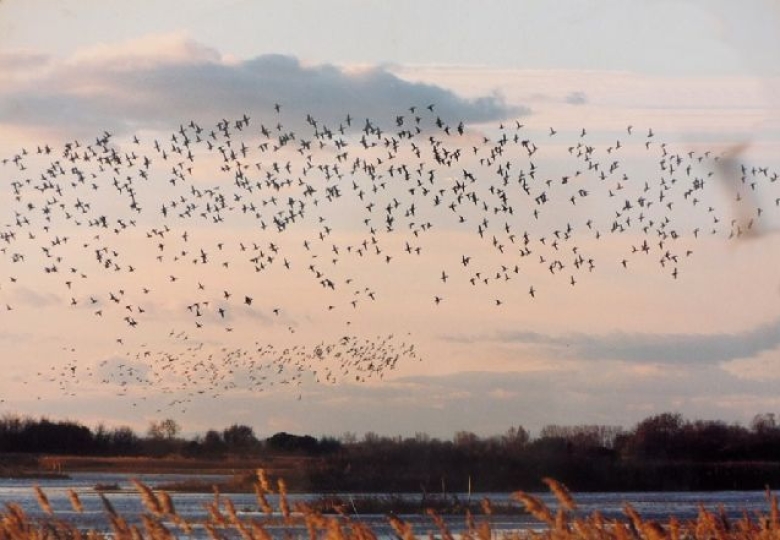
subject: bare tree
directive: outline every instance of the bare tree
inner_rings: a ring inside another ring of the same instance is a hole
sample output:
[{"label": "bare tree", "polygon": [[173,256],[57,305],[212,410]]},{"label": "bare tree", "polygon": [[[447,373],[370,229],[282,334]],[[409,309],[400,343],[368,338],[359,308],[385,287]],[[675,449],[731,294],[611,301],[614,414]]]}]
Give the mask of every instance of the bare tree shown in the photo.
[{"label": "bare tree", "polygon": [[174,419],[168,418],[160,421],[152,421],[147,431],[148,436],[155,439],[174,439],[182,431],[180,426]]}]

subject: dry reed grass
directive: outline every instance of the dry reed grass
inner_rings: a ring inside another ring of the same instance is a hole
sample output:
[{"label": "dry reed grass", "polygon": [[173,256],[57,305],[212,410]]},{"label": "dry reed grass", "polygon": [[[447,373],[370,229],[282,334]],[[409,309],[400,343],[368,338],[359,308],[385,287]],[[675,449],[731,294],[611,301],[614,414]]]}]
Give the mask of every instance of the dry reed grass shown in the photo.
[{"label": "dry reed grass", "polygon": [[[200,523],[191,523],[178,515],[169,495],[163,491],[155,491],[138,481],[133,481],[146,510],[132,525],[118,514],[107,498],[100,492],[111,532],[78,529],[74,524],[57,518],[44,492],[36,485],[35,494],[39,504],[46,516],[42,518],[29,517],[19,505],[10,502],[0,514],[0,540],[165,540],[191,536],[196,525],[211,539],[240,538],[244,540],[272,540],[268,526],[295,525],[310,540],[376,540],[378,534],[368,525],[345,515],[326,516],[301,503],[290,509],[284,482],[278,481],[275,495],[279,495],[279,508],[275,510],[269,506],[265,495],[274,495],[264,471],[258,471],[256,489],[258,504],[265,514],[262,518],[242,518],[229,498],[221,496],[216,488],[213,501],[207,504],[208,518]],[[554,512],[537,497],[523,492],[515,492],[512,497],[522,503],[527,511],[544,524],[540,530],[496,531],[491,527],[490,502],[484,501],[485,516],[480,520],[467,511],[464,530],[454,535],[443,518],[432,510],[428,511],[432,525],[439,533],[427,533],[431,539],[454,540],[457,536],[466,540],[780,540],[780,510],[777,497],[767,491],[768,513],[752,517],[746,514],[740,519],[730,520],[723,511],[714,512],[701,507],[696,519],[684,522],[671,517],[666,523],[644,520],[632,506],[624,505],[624,520],[605,520],[599,512],[583,517],[572,514],[577,505],[566,487],[553,479],[543,479],[558,501],[558,509]],[[386,519],[396,536],[402,540],[418,540],[422,535],[400,517],[391,515]],[[75,512],[82,512],[83,508],[77,494],[71,491],[68,496]],[[292,538],[291,533],[285,533],[284,538]]]},{"label": "dry reed grass", "polygon": [[83,506],[77,493],[74,490],[70,489],[68,491],[68,496],[72,507],[75,512],[79,513],[83,513]]}]

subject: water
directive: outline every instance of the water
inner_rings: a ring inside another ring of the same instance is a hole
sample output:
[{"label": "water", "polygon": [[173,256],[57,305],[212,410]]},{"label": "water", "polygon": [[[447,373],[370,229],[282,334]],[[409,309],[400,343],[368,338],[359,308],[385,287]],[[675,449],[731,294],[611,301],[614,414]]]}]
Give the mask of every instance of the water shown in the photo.
[{"label": "water", "polygon": [[[98,484],[117,484],[120,490],[103,493],[117,511],[132,524],[140,524],[139,516],[146,511],[130,479],[136,478],[152,488],[166,483],[192,479],[193,475],[161,474],[139,474],[73,473],[69,479],[0,479],[0,505],[15,502],[33,519],[42,519],[46,517],[40,508],[33,490],[34,485],[39,485],[47,496],[57,519],[61,519],[85,528],[108,531],[109,527],[104,506],[94,486]],[[764,491],[728,491],[714,492],[581,493],[574,496],[579,506],[578,514],[589,515],[598,510],[607,519],[624,518],[623,507],[628,502],[645,518],[666,522],[670,516],[686,519],[695,518],[701,505],[710,510],[717,511],[722,507],[729,517],[738,518],[746,513],[751,516],[769,511]],[[171,497],[178,514],[193,523],[206,521],[208,517],[205,505],[214,501],[214,494],[188,493],[172,493]],[[528,515],[493,515],[490,520],[494,530],[513,530],[539,527],[539,523]],[[226,494],[222,497],[229,497],[242,517],[248,519],[265,517],[258,510],[254,494]],[[392,537],[392,532],[384,515],[359,515],[360,521],[369,524],[379,536]],[[412,524],[416,534],[423,535],[437,530],[430,518],[422,515],[402,515],[402,519]],[[511,497],[505,493],[472,494],[472,501],[486,497],[496,504],[507,503]],[[84,507],[84,513],[77,513],[72,509],[67,493],[70,488],[77,493]],[[463,516],[444,516],[449,527],[456,533],[464,527]],[[320,494],[290,494],[290,503],[318,498]],[[553,496],[547,493],[536,494],[552,508],[556,506]],[[217,482],[228,477],[216,475],[200,475],[197,479]],[[278,508],[278,498],[269,496],[269,502],[273,508]],[[281,527],[266,527],[272,534],[284,532]],[[458,494],[459,500],[464,501],[469,497],[465,494]],[[300,527],[297,531],[302,538],[306,531]],[[419,498],[419,494],[407,494],[412,498]]]}]

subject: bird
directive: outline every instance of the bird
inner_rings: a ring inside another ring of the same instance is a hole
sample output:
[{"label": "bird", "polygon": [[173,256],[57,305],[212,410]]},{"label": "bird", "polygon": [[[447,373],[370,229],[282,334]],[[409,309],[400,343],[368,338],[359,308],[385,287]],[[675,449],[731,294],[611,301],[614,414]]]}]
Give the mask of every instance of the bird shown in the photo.
[{"label": "bird", "polygon": [[[507,118],[490,130],[453,116],[439,104],[411,105],[373,118],[355,110],[338,115],[336,124],[314,117],[290,118],[290,108],[273,101],[274,121],[262,125],[260,111],[247,111],[211,124],[183,120],[171,133],[155,138],[98,129],[94,143],[35,144],[37,152],[19,149],[2,158],[7,205],[0,229],[1,272],[0,316],[12,319],[35,304],[23,292],[39,285],[52,303],[62,299],[72,317],[89,316],[95,336],[110,328],[109,345],[136,362],[103,365],[110,381],[123,389],[131,382],[150,391],[180,392],[166,377],[214,396],[246,384],[255,392],[272,384],[296,384],[306,371],[330,385],[340,373],[345,380],[363,382],[394,368],[400,359],[419,359],[415,348],[387,336],[356,336],[361,321],[353,315],[398,301],[407,277],[426,294],[402,296],[410,312],[428,310],[436,317],[461,316],[456,298],[462,295],[504,307],[495,317],[506,316],[516,304],[548,302],[548,292],[587,288],[589,273],[616,266],[628,276],[638,268],[652,268],[671,283],[684,283],[692,273],[683,266],[696,257],[693,245],[708,235],[734,241],[754,232],[780,204],[776,172],[767,166],[737,164],[734,157],[678,149],[653,127],[636,141],[595,136],[593,127],[572,133],[552,127],[547,131]],[[721,158],[736,177],[729,198],[739,211],[729,216],[715,201],[713,175],[722,174]],[[167,346],[153,351],[138,344],[143,334],[155,331],[168,308],[179,326],[169,332]],[[295,335],[295,349],[248,343],[258,334],[259,327]],[[335,328],[348,334],[307,348],[305,326]],[[646,158],[653,175],[636,175],[622,151]],[[619,252],[611,265],[599,265],[599,247],[607,237]],[[562,141],[564,160],[553,165],[537,151],[555,152]],[[538,296],[536,286],[509,288],[526,277],[546,293]],[[74,365],[60,377],[82,376],[88,371]],[[760,191],[769,193],[767,207],[750,194]],[[247,373],[249,383],[229,373]]]}]

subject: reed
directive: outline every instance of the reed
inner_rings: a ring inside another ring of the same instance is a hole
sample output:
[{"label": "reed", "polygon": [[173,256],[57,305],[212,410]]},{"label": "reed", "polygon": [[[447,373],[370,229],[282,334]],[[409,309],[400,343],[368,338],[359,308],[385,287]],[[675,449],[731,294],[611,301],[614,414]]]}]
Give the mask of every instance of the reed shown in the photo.
[{"label": "reed", "polygon": [[556,497],[563,508],[570,511],[576,510],[577,506],[572,496],[567,488],[561,483],[549,477],[542,478],[542,480]]},{"label": "reed", "polygon": [[512,498],[520,502],[525,505],[526,510],[530,513],[537,519],[548,525],[553,525],[555,520],[549,508],[538,498],[532,495],[522,491],[518,491],[512,494]]},{"label": "reed", "polygon": [[[9,502],[0,512],[0,540],[165,540],[192,536],[196,524],[205,536],[215,539],[269,540],[273,538],[267,527],[272,526],[277,530],[280,525],[295,527],[298,533],[284,532],[284,538],[307,537],[311,540],[377,540],[377,533],[368,524],[347,515],[326,515],[306,504],[299,504],[291,511],[286,496],[284,481],[278,481],[279,509],[263,508],[265,513],[259,518],[241,516],[230,499],[215,490],[213,501],[207,504],[209,517],[202,523],[191,523],[178,514],[169,493],[155,490],[136,480],[134,485],[144,505],[145,513],[132,519],[119,515],[106,497],[99,492],[111,531],[81,530],[67,520],[58,519],[42,489],[36,485],[35,495],[45,516],[35,518],[27,515],[19,505]],[[767,513],[759,515],[745,515],[739,519],[729,519],[722,510],[714,511],[701,507],[696,519],[681,521],[672,517],[665,522],[646,520],[630,505],[624,505],[624,519],[607,520],[597,511],[588,516],[580,516],[572,511],[577,508],[574,498],[564,485],[552,479],[544,479],[547,485],[558,501],[559,507],[554,512],[537,497],[520,491],[513,494],[513,499],[521,503],[527,511],[543,524],[541,529],[512,531],[495,531],[491,525],[493,517],[490,502],[484,500],[483,515],[478,517],[467,511],[463,530],[456,534],[433,508],[427,511],[431,524],[423,531],[415,531],[412,525],[395,515],[387,516],[388,523],[399,540],[416,540],[426,534],[431,538],[453,540],[459,536],[463,540],[780,540],[780,511],[777,497],[767,490]],[[271,493],[270,484],[264,474],[258,472],[256,492],[262,495]],[[68,493],[74,511],[83,512],[81,502],[74,491]]]},{"label": "reed", "polygon": [[68,496],[72,507],[75,512],[79,513],[83,513],[83,506],[77,493],[72,489],[68,489]]},{"label": "reed", "polygon": [[47,514],[52,515],[53,511],[49,502],[48,498],[42,490],[37,484],[34,488],[36,498],[42,510]]},{"label": "reed", "polygon": [[163,507],[153,490],[141,482],[135,479],[131,481],[138,491],[139,491],[141,499],[145,507],[156,516],[161,516],[163,513]]},{"label": "reed", "polygon": [[279,478],[277,483],[279,496],[279,503],[281,512],[285,519],[289,519],[290,515],[290,509],[289,504],[287,498],[287,493],[286,484],[283,479]]}]

